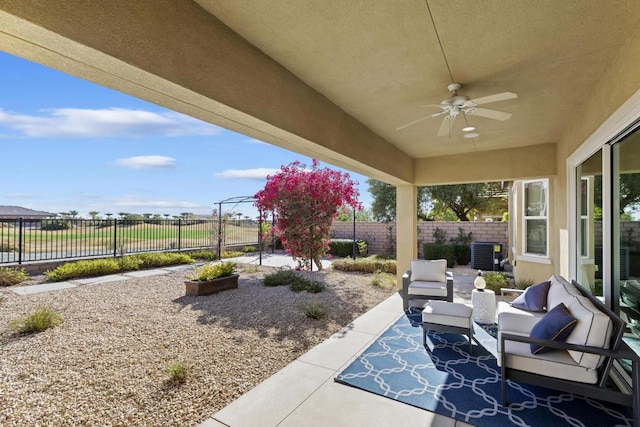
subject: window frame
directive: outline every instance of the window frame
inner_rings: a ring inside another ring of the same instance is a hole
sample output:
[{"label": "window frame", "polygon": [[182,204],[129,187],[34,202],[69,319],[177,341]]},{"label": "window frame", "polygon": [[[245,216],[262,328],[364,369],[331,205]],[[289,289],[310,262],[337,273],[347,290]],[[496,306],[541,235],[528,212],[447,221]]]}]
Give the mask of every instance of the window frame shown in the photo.
[{"label": "window frame", "polygon": [[[522,191],[523,195],[522,200],[522,234],[523,240],[522,254],[526,257],[531,257],[535,259],[549,259],[549,226],[550,222],[549,215],[549,181],[548,177],[543,179],[539,179],[522,181]],[[545,221],[545,249],[543,254],[532,252],[528,252],[528,221],[532,220]],[[533,183],[542,183],[545,194],[545,207],[544,211],[545,215],[528,215],[527,204],[528,200],[527,193],[527,186]]]}]

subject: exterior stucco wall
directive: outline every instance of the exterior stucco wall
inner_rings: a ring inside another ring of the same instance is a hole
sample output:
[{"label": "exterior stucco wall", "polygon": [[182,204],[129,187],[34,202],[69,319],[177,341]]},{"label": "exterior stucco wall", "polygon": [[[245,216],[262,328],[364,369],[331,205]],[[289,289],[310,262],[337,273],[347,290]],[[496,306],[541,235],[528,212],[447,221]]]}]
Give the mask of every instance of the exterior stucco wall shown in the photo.
[{"label": "exterior stucco wall", "polygon": [[[555,273],[560,274],[569,270],[570,254],[566,253],[569,247],[567,240],[576,238],[568,233],[571,215],[569,196],[569,185],[567,173],[567,159],[599,128],[604,125],[612,125],[606,121],[640,89],[640,74],[638,70],[637,61],[640,56],[640,30],[630,36],[609,68],[589,97],[589,101],[576,111],[576,118],[567,127],[557,145],[556,174],[550,181],[550,264],[535,263],[524,260],[517,260],[516,273],[517,277],[525,277],[542,280]],[[608,141],[602,140],[599,145],[603,145]]]}]

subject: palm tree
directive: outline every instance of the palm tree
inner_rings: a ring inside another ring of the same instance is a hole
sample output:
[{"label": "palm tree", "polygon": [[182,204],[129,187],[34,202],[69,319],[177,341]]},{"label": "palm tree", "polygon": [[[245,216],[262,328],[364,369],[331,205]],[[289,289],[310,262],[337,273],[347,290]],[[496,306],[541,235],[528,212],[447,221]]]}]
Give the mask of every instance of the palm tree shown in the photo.
[{"label": "palm tree", "polygon": [[75,219],[77,216],[79,212],[75,210],[71,210],[70,209],[69,214],[71,217],[71,218]]},{"label": "palm tree", "polygon": [[88,213],[90,216],[92,220],[96,220],[99,213],[98,211],[89,211]]},{"label": "palm tree", "polygon": [[118,214],[120,218],[120,219],[124,219],[128,214],[127,212],[119,212]]},{"label": "palm tree", "polygon": [[105,213],[105,216],[109,219],[113,214],[111,213]]}]

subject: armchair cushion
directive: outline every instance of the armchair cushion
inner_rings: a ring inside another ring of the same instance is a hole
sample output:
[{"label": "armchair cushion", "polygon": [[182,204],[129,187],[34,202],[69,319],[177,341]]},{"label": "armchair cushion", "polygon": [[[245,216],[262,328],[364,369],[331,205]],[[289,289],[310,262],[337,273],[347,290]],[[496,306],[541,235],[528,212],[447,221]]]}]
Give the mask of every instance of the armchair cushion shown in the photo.
[{"label": "armchair cushion", "polygon": [[417,281],[428,282],[446,282],[447,278],[446,277],[447,261],[443,259],[444,260],[411,260],[411,282]]},{"label": "armchair cushion", "polygon": [[[573,317],[565,305],[562,302],[553,308],[538,321],[529,334],[533,338],[564,342],[576,326],[577,318]],[[532,354],[538,354],[551,351],[552,349],[536,344],[530,344],[530,349]]]},{"label": "armchair cushion", "polygon": [[546,281],[527,288],[524,293],[519,296],[512,302],[512,306],[526,311],[539,312],[545,311],[547,296],[550,285],[550,281]]}]

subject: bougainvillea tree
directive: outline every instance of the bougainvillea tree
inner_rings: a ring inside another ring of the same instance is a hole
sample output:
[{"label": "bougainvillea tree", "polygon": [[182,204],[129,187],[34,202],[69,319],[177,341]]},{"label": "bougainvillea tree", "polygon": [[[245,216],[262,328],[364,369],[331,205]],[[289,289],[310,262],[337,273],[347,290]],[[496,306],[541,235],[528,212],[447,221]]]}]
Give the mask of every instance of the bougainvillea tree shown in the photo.
[{"label": "bougainvillea tree", "polygon": [[311,169],[297,161],[282,167],[276,174],[268,176],[266,186],[255,195],[256,200],[255,204],[260,210],[264,218],[273,212],[275,220],[273,231],[280,239],[288,252],[306,268],[310,267],[313,260],[318,268],[322,269],[321,259],[328,251],[332,223],[341,209],[352,208],[361,210],[362,206],[358,199],[359,193],[348,174],[326,168],[319,168],[319,163],[314,159]]}]

